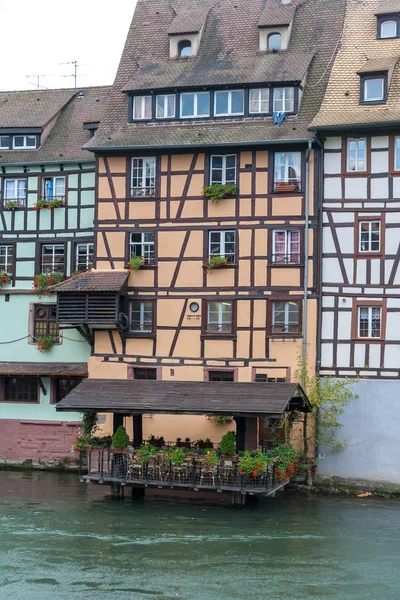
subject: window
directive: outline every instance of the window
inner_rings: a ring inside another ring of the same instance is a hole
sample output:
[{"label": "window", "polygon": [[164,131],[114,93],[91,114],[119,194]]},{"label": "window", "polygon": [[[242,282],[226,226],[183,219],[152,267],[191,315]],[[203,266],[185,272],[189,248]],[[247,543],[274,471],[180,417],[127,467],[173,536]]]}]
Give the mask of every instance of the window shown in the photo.
[{"label": "window", "polygon": [[88,271],[93,268],[93,243],[76,243],[75,258],[75,269],[80,272],[84,272]]},{"label": "window", "polygon": [[296,191],[300,191],[301,187],[301,152],[276,152],[274,159],[275,164],[274,167],[274,190]]},{"label": "window", "polygon": [[209,231],[209,257],[218,256],[225,257],[231,265],[235,262],[235,230],[229,230],[227,231]]},{"label": "window", "polygon": [[167,95],[161,95],[156,97],[156,118],[158,119],[175,118],[175,94],[169,94]]},{"label": "window", "polygon": [[179,42],[178,47],[178,57],[181,58],[188,57],[192,56],[192,43],[188,40],[184,40]]},{"label": "window", "polygon": [[42,197],[49,201],[56,199],[63,200],[65,199],[65,176],[57,176],[55,177],[43,177],[42,182]]},{"label": "window", "polygon": [[249,96],[249,112],[253,114],[258,113],[269,113],[269,106],[270,90],[267,88],[263,88],[261,89],[251,89]]},{"label": "window", "polygon": [[52,303],[48,303],[44,304],[33,304],[33,331],[29,332],[34,338],[33,342],[37,342],[40,337],[50,336],[58,341],[60,334],[59,326],[56,321],[56,304]]},{"label": "window", "polygon": [[276,301],[272,303],[272,334],[300,334],[299,307],[298,302]]},{"label": "window", "polygon": [[12,274],[13,268],[14,249],[12,245],[0,245],[0,273],[3,274],[8,274],[8,275]]},{"label": "window", "polygon": [[215,101],[214,112],[216,116],[240,115],[244,115],[244,90],[234,90],[232,91],[219,91],[215,92]]},{"label": "window", "polygon": [[132,369],[133,375],[133,379],[146,380],[157,380],[157,369],[155,368],[134,368]]},{"label": "window", "polygon": [[374,78],[361,78],[362,91],[361,96],[361,102],[383,102],[386,98],[385,83],[386,77],[376,77]]},{"label": "window", "polygon": [[19,206],[24,206],[25,204],[27,193],[27,179],[5,179],[4,184],[4,198],[5,204],[9,201],[17,201]]},{"label": "window", "polygon": [[130,258],[137,256],[142,257],[146,265],[154,265],[154,256],[155,254],[154,250],[155,234],[152,232],[142,232],[138,233],[130,233],[129,252]]},{"label": "window", "polygon": [[282,39],[281,38],[281,34],[277,33],[273,33],[269,35],[268,40],[268,50],[271,51],[277,51],[281,49],[281,43]]},{"label": "window", "polygon": [[286,264],[291,263],[300,263],[300,232],[298,231],[278,230],[273,232],[273,262]]},{"label": "window", "polygon": [[277,112],[294,113],[294,87],[285,87],[283,88],[273,88],[273,112]]},{"label": "window", "polygon": [[136,120],[137,118],[138,120],[151,119],[152,117],[152,96],[137,96],[133,98],[133,111],[132,118]]},{"label": "window", "polygon": [[41,273],[45,274],[58,273],[65,273],[65,248],[64,244],[43,244],[41,250]]},{"label": "window", "polygon": [[24,136],[18,135],[13,137],[13,149],[36,149],[37,140],[36,136]]},{"label": "window", "polygon": [[10,149],[10,137],[8,136],[0,136],[0,149]]},{"label": "window", "polygon": [[131,196],[138,197],[155,196],[156,157],[146,157],[144,158],[133,158],[132,163]]},{"label": "window", "polygon": [[285,383],[287,378],[283,377],[269,377],[265,374],[256,374],[255,377],[255,382],[262,383]]},{"label": "window", "polygon": [[400,171],[400,137],[396,137],[394,143],[395,146],[394,151],[394,168],[396,171]]},{"label": "window", "polygon": [[208,370],[207,375],[208,373],[208,381],[213,382],[218,382],[222,381],[227,382],[234,382],[234,371],[226,371]]},{"label": "window", "polygon": [[219,156],[211,156],[211,185],[216,183],[229,184],[236,184],[236,155]]},{"label": "window", "polygon": [[206,333],[229,334],[233,333],[233,306],[232,302],[207,302],[207,316]]},{"label": "window", "polygon": [[82,382],[84,378],[82,377],[55,377],[54,380],[54,402],[57,403],[67,396],[70,392]]},{"label": "window", "polygon": [[358,338],[381,338],[381,331],[382,309],[380,306],[358,306]]},{"label": "window", "polygon": [[153,301],[131,301],[129,305],[129,319],[131,331],[137,333],[153,333]]},{"label": "window", "polygon": [[394,20],[385,20],[380,23],[380,38],[393,38],[397,37],[397,22]]},{"label": "window", "polygon": [[375,252],[379,253],[381,249],[381,223],[378,219],[377,221],[359,221],[359,253],[366,253]]},{"label": "window", "polygon": [[181,118],[210,117],[210,92],[199,92],[197,93],[181,93]]},{"label": "window", "polygon": [[16,377],[4,377],[4,402],[38,403],[38,377],[33,377],[20,376]]},{"label": "window", "polygon": [[349,139],[347,147],[347,172],[361,172],[366,171],[366,139]]}]

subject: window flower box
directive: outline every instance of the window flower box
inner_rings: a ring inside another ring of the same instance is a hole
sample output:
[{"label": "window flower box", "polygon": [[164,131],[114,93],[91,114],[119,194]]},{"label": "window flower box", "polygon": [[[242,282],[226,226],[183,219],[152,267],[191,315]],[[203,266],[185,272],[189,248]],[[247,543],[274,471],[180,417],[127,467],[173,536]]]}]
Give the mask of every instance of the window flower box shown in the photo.
[{"label": "window flower box", "polygon": [[213,270],[221,268],[229,265],[229,262],[227,258],[222,256],[212,256],[209,260],[209,261],[205,266],[207,274],[211,274]]},{"label": "window flower box", "polygon": [[298,191],[299,187],[299,183],[280,182],[276,182],[274,186],[274,190],[275,192],[284,193],[294,192]]},{"label": "window flower box", "polygon": [[20,200],[16,199],[8,199],[10,200],[5,200],[4,207],[7,210],[17,210],[22,207],[22,204]]},{"label": "window flower box", "polygon": [[0,273],[0,288],[7,287],[5,286],[11,285],[12,281],[12,276],[6,273]]},{"label": "window flower box", "polygon": [[237,189],[236,185],[230,184],[226,184],[216,183],[209,186],[203,187],[202,195],[210,199],[213,205],[217,205],[221,201],[226,198],[235,196],[237,193]]},{"label": "window flower box", "polygon": [[41,210],[46,209],[51,210],[55,208],[60,208],[64,206],[64,199],[62,198],[54,198],[50,200],[49,200],[45,198],[40,198],[36,203],[33,208],[36,210]]},{"label": "window flower box", "polygon": [[130,272],[138,270],[146,264],[145,262],[145,258],[140,256],[133,256],[128,262],[128,269]]},{"label": "window flower box", "polygon": [[50,287],[59,283],[64,279],[64,275],[61,273],[52,273],[50,274],[40,274],[35,276],[33,285],[35,293],[38,297],[45,296],[51,296],[54,292],[48,289]]}]

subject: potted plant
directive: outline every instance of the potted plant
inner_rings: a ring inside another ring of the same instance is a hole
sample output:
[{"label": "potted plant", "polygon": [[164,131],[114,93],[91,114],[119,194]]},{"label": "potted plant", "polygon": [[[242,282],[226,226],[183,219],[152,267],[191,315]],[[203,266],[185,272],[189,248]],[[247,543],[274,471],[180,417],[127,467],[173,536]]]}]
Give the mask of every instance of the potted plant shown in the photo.
[{"label": "potted plant", "polygon": [[236,195],[237,191],[237,187],[233,184],[228,184],[216,183],[209,186],[203,187],[202,195],[210,199],[212,204],[216,205],[226,197],[230,197]]},{"label": "potted plant", "polygon": [[33,208],[36,210],[42,210],[46,208],[48,208],[48,201],[44,198],[40,198],[36,203]]},{"label": "potted plant", "polygon": [[42,336],[38,338],[38,342],[37,349],[41,352],[47,352],[51,350],[57,339],[51,336]]},{"label": "potted plant", "polygon": [[143,266],[145,265],[145,261],[144,257],[137,256],[133,256],[128,262],[128,268],[130,272],[138,270]]},{"label": "potted plant", "polygon": [[63,207],[64,205],[64,200],[60,198],[54,198],[48,202],[47,207],[50,210],[56,208]]},{"label": "potted plant", "polygon": [[49,274],[39,274],[35,276],[33,285],[35,293],[38,297],[45,296],[50,296],[54,294],[54,292],[48,288],[62,281],[64,277],[62,273],[53,273]]},{"label": "potted plant", "polygon": [[233,417],[229,416],[221,416],[215,415],[217,416],[207,416],[206,418],[212,422],[217,425],[224,425],[229,424],[233,422]]},{"label": "potted plant", "polygon": [[212,274],[210,273],[214,270],[228,265],[228,259],[222,256],[212,256],[206,264],[206,270],[207,274]]},{"label": "potted plant", "polygon": [[197,450],[201,450],[203,451],[209,449],[213,449],[213,445],[212,441],[208,438],[204,439],[200,439],[194,442],[193,445]]},{"label": "potted plant", "polygon": [[20,205],[19,204],[18,200],[7,200],[5,204],[5,208],[9,210],[14,210],[18,209]]},{"label": "potted plant", "polygon": [[171,462],[174,466],[182,467],[184,465],[186,458],[186,456],[182,448],[173,448],[169,453],[169,458]]},{"label": "potted plant", "polygon": [[124,426],[120,425],[118,428],[112,438],[112,446],[115,454],[125,454],[129,444],[129,437]]},{"label": "potted plant", "polygon": [[297,191],[298,187],[298,183],[292,183],[283,181],[281,182],[275,182],[275,191],[278,192],[287,192],[285,193],[293,192]]},{"label": "potted plant", "polygon": [[205,462],[208,467],[215,467],[218,465],[219,459],[217,452],[209,450],[205,453]]},{"label": "potted plant", "polygon": [[148,439],[148,443],[153,446],[159,448],[160,448],[165,445],[165,441],[163,436],[159,437],[156,437],[152,434],[151,434]]},{"label": "potted plant", "polygon": [[144,463],[148,462],[151,457],[155,456],[156,452],[156,448],[155,447],[148,444],[147,445],[143,445],[137,450],[136,454],[136,458],[137,458],[139,462]]},{"label": "potted plant", "polygon": [[12,283],[12,276],[6,273],[0,273],[0,288],[6,287]]},{"label": "potted plant", "polygon": [[234,432],[230,431],[225,434],[221,439],[220,446],[220,450],[222,455],[225,460],[234,460],[236,453],[236,437]]},{"label": "potted plant", "polygon": [[238,461],[238,469],[240,474],[250,476],[254,478],[260,477],[264,475],[268,462],[273,462],[274,459],[258,450],[253,451],[255,452],[245,451]]},{"label": "potted plant", "polygon": [[289,444],[279,444],[275,449],[273,453],[276,457],[274,466],[275,474],[278,480],[285,481],[292,477],[295,473],[298,462],[298,458],[297,453]]}]

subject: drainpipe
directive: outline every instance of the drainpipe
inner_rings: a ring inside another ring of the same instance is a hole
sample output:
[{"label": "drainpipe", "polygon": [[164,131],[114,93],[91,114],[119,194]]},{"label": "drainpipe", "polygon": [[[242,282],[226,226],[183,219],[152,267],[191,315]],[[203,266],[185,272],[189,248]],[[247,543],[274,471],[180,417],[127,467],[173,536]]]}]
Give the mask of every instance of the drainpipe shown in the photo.
[{"label": "drainpipe", "polygon": [[305,195],[305,238],[304,257],[305,261],[304,274],[304,285],[303,308],[303,331],[302,354],[302,386],[305,387],[305,376],[307,356],[307,332],[308,300],[309,263],[309,213],[310,209],[309,186],[309,160],[313,142],[309,140],[306,155]]}]

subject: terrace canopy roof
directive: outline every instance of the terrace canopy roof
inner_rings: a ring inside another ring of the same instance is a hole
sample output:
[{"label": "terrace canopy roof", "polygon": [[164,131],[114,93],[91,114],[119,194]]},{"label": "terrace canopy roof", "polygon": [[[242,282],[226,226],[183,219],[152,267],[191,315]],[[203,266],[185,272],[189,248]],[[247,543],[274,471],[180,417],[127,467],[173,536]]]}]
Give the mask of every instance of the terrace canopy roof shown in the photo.
[{"label": "terrace canopy roof", "polygon": [[41,377],[48,376],[79,376],[86,377],[88,373],[87,363],[52,363],[40,362],[36,363],[6,362],[0,362],[0,376],[37,376]]},{"label": "terrace canopy roof", "polygon": [[312,408],[300,385],[295,383],[254,383],[166,381],[86,379],[57,404],[57,410],[65,410],[133,414],[148,413],[160,414],[173,413],[223,415],[258,417],[281,417],[284,411],[297,409],[303,412],[309,412]]}]

